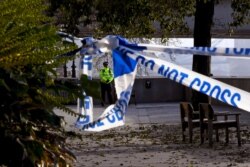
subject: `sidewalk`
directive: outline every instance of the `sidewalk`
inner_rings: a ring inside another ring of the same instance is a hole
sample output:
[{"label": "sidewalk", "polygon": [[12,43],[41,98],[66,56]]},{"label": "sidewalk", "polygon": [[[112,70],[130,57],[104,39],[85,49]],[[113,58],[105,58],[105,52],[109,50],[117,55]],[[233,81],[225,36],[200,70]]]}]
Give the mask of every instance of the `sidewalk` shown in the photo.
[{"label": "sidewalk", "polygon": [[[125,114],[126,124],[127,125],[131,126],[139,124],[160,124],[173,125],[180,124],[180,116],[179,103],[175,102],[176,103],[156,103],[136,104],[138,105],[130,104],[128,107],[127,113]],[[232,112],[236,111],[241,113],[240,118],[240,124],[243,125],[250,125],[250,112],[245,111],[237,108],[232,107],[228,105],[223,105],[217,106],[219,105],[213,105],[213,107],[216,112],[223,111],[232,111]],[[62,116],[64,116],[68,126],[73,127],[75,122],[77,118],[69,115],[63,112],[58,111],[60,110],[55,110],[56,113]],[[100,105],[95,105],[93,110],[94,116],[94,120],[95,120],[101,115],[105,108]],[[73,110],[77,112],[77,106],[75,105],[73,106],[67,106],[69,107]]]},{"label": "sidewalk", "polygon": [[[233,108],[229,106],[213,106],[216,111],[236,111],[241,112],[240,121],[241,122],[242,146],[238,147],[235,133],[230,133],[229,145],[225,145],[224,136],[220,136],[220,142],[215,142],[212,148],[208,147],[208,141],[200,146],[199,133],[195,133],[193,137],[194,141],[192,144],[182,141],[180,119],[179,103],[158,103],[156,104],[147,104],[129,105],[126,115],[126,124],[123,126],[100,132],[77,131],[82,133],[82,140],[76,139],[71,139],[67,141],[70,150],[76,155],[78,161],[74,163],[74,167],[116,167],[120,166],[127,167],[209,167],[226,167],[230,166],[239,167],[245,167],[250,166],[250,147],[249,126],[243,125],[250,125],[250,113],[248,112]],[[73,126],[77,118],[56,110],[56,113],[66,117],[67,127],[72,130],[78,130]],[[105,108],[100,106],[94,106],[94,118],[98,118]],[[68,106],[72,109],[76,111],[77,106]]]}]

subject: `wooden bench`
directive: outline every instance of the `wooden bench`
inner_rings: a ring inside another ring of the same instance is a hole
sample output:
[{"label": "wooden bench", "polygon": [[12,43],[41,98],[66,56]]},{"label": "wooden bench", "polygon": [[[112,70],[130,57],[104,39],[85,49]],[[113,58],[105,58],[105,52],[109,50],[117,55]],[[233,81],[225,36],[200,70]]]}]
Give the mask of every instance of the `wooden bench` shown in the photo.
[{"label": "wooden bench", "polygon": [[[229,133],[228,128],[233,127],[235,127],[237,132],[238,144],[240,147],[241,145],[241,141],[240,128],[239,117],[240,113],[238,112],[227,112],[215,113],[211,105],[207,103],[202,103],[199,105],[200,115],[200,132],[201,144],[204,143],[204,130],[207,130],[208,134],[209,146],[211,147],[213,144],[213,130],[216,130],[216,137],[217,141],[219,141],[218,130],[221,129],[225,129],[226,143],[230,142],[229,141]],[[234,119],[228,119],[229,116],[234,116]],[[219,119],[219,117],[223,117],[225,119]],[[205,122],[204,119],[207,119]]]},{"label": "wooden bench", "polygon": [[193,131],[194,128],[196,128],[200,127],[199,112],[196,112],[194,111],[192,106],[191,103],[187,102],[181,102],[180,105],[181,124],[182,128],[182,137],[184,142],[186,137],[185,132],[186,128],[188,128],[189,136],[189,142],[192,143]]}]

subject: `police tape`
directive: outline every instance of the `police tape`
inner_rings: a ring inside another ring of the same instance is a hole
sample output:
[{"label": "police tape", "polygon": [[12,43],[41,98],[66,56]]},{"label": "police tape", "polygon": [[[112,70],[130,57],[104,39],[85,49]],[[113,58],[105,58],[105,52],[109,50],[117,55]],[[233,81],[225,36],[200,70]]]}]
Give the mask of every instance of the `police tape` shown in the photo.
[{"label": "police tape", "polygon": [[250,97],[250,93],[240,89],[224,83],[206,76],[200,74],[182,67],[160,59],[145,56],[139,52],[133,50],[122,46],[116,48],[134,60],[138,63],[148,68],[158,74],[190,88],[212,97],[218,100],[233,106],[250,112],[250,103],[249,101]]},{"label": "police tape", "polygon": [[162,52],[170,54],[194,54],[208,56],[224,56],[243,57],[250,57],[250,48],[232,48],[214,47],[185,47],[181,48],[181,47],[176,48],[172,47],[158,45],[144,44],[138,44],[138,47],[142,47],[144,48],[143,52]]},{"label": "police tape", "polygon": [[[169,48],[164,46],[140,44],[136,45],[125,44],[121,44],[113,50],[113,59],[115,79],[115,87],[118,99],[115,104],[110,106],[104,110],[103,114],[99,118],[94,121],[82,124],[82,123],[78,121],[77,127],[85,131],[93,131],[97,132],[124,125],[125,123],[125,116],[135,78],[137,62],[138,63],[148,68],[156,73],[183,85],[212,97],[218,100],[233,106],[250,112],[250,104],[248,99],[250,99],[250,93],[240,89],[216,80],[192,71],[166,61],[151,57],[145,56],[143,52],[160,52],[182,54],[216,55],[219,56],[248,57],[250,56],[250,48],[230,48],[200,47],[178,48]],[[90,70],[88,62],[84,64],[88,66],[87,70]]]},{"label": "police tape", "polygon": [[90,122],[82,124],[82,123],[78,121],[76,127],[84,131],[90,131],[97,132],[109,129],[120,126],[122,126],[125,124],[124,119],[125,119],[124,114],[122,110],[116,108],[115,105],[111,105],[105,109],[103,113],[97,120]]},{"label": "police tape", "polygon": [[97,132],[101,131],[106,130],[120,126],[123,126],[125,123],[125,115],[129,101],[131,93],[132,87],[132,85],[128,87],[127,88],[126,90],[121,92],[120,96],[115,104],[111,105],[104,110],[104,111],[99,118],[92,122],[82,124],[78,119],[77,121],[77,125],[76,127],[84,131],[90,131]]},{"label": "police tape", "polygon": [[[136,73],[135,66],[133,66],[137,63],[135,62],[132,67],[131,64],[126,65],[127,62],[125,61],[126,57],[122,57],[124,56],[118,54],[117,56],[113,56],[113,63],[116,70],[115,71],[115,87],[117,96],[117,100],[118,99],[114,105],[111,105],[105,109],[103,113],[94,121],[88,122],[84,122],[79,119],[76,122],[76,127],[84,131],[90,131],[97,132],[124,125],[125,123],[125,113],[126,113],[131,94],[135,78]],[[123,75],[119,75],[118,77],[117,73],[118,69],[124,70],[125,65],[130,72],[131,73],[123,73]]]},{"label": "police tape", "polygon": [[[94,118],[93,113],[93,99],[91,96],[87,96],[84,91],[83,94],[84,95],[85,95],[84,99],[77,99],[77,110],[80,115],[81,115],[77,120],[75,124],[76,127],[82,127],[82,126],[91,122],[93,122]],[[83,74],[88,76],[88,80],[92,80],[92,56],[90,55],[85,55],[80,58],[79,66],[82,71],[79,70],[79,75]],[[80,76],[79,77],[80,79]]]},{"label": "police tape", "polygon": [[159,52],[173,54],[195,54],[203,56],[203,55],[208,56],[223,56],[244,57],[250,57],[250,48],[243,48],[215,47],[205,47],[207,46],[201,47],[172,47],[160,45],[152,44],[132,43],[130,42],[126,39],[119,36],[109,35],[95,43],[96,47],[99,47],[100,50],[108,51],[106,50],[112,50],[120,46],[123,46],[127,48],[131,49],[135,51],[152,52]]}]

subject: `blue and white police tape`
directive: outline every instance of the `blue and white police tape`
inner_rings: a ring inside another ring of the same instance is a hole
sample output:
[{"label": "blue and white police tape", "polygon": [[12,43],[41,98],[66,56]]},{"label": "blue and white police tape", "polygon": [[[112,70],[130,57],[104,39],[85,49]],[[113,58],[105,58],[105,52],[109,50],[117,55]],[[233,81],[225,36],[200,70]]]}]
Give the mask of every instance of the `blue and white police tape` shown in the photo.
[{"label": "blue and white police tape", "polygon": [[85,96],[84,101],[83,101],[80,99],[78,99],[78,113],[82,115],[84,117],[79,117],[76,122],[75,125],[75,126],[79,128],[86,124],[91,123],[89,122],[93,122],[94,117],[93,116],[93,100],[91,96]]},{"label": "blue and white police tape", "polygon": [[121,126],[125,124],[125,115],[130,98],[135,78],[136,72],[136,66],[137,64],[135,60],[129,58],[129,57],[122,55],[122,53],[115,50],[114,49],[113,54],[114,75],[115,87],[117,96],[117,100],[115,104],[108,107],[104,112],[96,121],[85,124],[81,126],[78,126],[81,124],[76,124],[78,125],[77,127],[83,129],[81,130],[90,131],[101,131],[116,127]]},{"label": "blue and white police tape", "polygon": [[250,112],[250,103],[247,101],[250,97],[250,93],[208,77],[202,75],[174,64],[161,60],[143,55],[144,52],[162,52],[184,54],[188,54],[234,56],[240,56],[249,57],[249,48],[212,48],[206,47],[192,48],[194,47],[186,48],[168,48],[149,45],[133,44],[122,38],[114,36],[110,36],[102,41],[97,42],[99,49],[108,51],[112,48],[113,52],[113,59],[116,90],[118,99],[115,105],[110,105],[96,121],[81,126],[81,129],[88,131],[100,131],[123,125],[124,125],[125,115],[130,97],[135,78],[137,63],[141,64],[155,72],[165,77],[212,97],[228,104],[245,110]]},{"label": "blue and white police tape", "polygon": [[[135,78],[136,70],[136,61],[135,61],[131,59],[134,63],[129,63],[125,60],[123,58],[127,59],[129,57],[119,57],[119,53],[113,53],[117,55],[117,56],[113,55],[113,59],[114,69],[117,72],[114,74],[115,80],[115,87],[118,100],[116,101],[115,105],[110,105],[103,113],[99,118],[94,121],[87,124],[85,124],[81,126],[76,126],[79,128],[86,131],[101,131],[116,127],[121,126],[125,124],[125,113],[126,113],[131,94]],[[122,69],[127,69],[123,71],[117,69],[121,69],[121,63],[126,64],[125,68],[123,68]]]},{"label": "blue and white police tape", "polygon": [[138,47],[145,47],[144,52],[162,52],[170,54],[192,54],[208,56],[224,56],[243,57],[250,57],[250,48],[232,48],[214,47],[186,47],[180,48],[182,47],[176,48],[158,45],[142,44],[138,44]]},{"label": "blue and white police tape", "polygon": [[93,70],[93,65],[92,61],[93,57],[92,55],[85,55],[81,58],[81,61],[80,65],[81,63],[82,74],[86,75],[90,81],[91,79],[92,81],[92,75],[93,71],[92,68]]},{"label": "blue and white police tape", "polygon": [[249,101],[250,97],[250,93],[240,89],[216,80],[200,74],[184,68],[166,61],[155,58],[145,56],[138,52],[128,48],[122,46],[117,48],[117,49],[125,55],[135,60],[142,65],[159,74],[178,83],[182,84],[190,88],[198,91],[214,98],[228,104],[250,112],[250,105]]},{"label": "blue and white police tape", "polygon": [[118,127],[119,126],[123,126],[125,123],[125,115],[129,101],[132,88],[131,86],[129,87],[128,87],[127,91],[121,92],[120,97],[115,104],[111,105],[105,109],[105,110],[101,116],[97,119],[94,121],[87,124],[78,124],[77,128],[78,128],[85,131],[92,131],[96,132],[106,130],[112,128]]},{"label": "blue and white police tape", "polygon": [[123,46],[136,51],[151,52],[159,52],[171,54],[191,54],[215,56],[221,56],[246,57],[250,57],[250,48],[237,48],[209,47],[172,47],[159,45],[151,44],[131,43],[126,39],[119,36],[110,35],[100,40],[97,40],[94,45],[104,52],[109,50],[113,50],[119,46]]},{"label": "blue and white police tape", "polygon": [[[85,92],[83,92],[83,95],[85,95],[84,100],[78,98],[77,102],[78,108],[77,106],[78,113],[84,116],[85,117],[79,117],[76,122],[76,127],[80,127],[91,122],[93,122],[93,98],[90,96],[86,96]],[[87,75],[89,80],[92,80],[92,55],[84,55],[80,57],[79,68],[80,66],[81,70],[79,70],[79,79],[81,74]]]}]

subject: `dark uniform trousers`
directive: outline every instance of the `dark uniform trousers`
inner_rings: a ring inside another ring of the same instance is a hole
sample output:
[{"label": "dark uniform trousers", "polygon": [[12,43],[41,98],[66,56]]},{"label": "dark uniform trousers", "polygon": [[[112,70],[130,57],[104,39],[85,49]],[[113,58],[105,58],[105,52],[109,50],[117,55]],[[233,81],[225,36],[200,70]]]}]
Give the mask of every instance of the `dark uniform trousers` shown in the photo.
[{"label": "dark uniform trousers", "polygon": [[106,98],[105,97],[107,92],[107,94],[109,104],[113,104],[112,93],[112,82],[110,83],[105,83],[101,82],[101,90],[102,102],[105,103],[105,100]]}]

